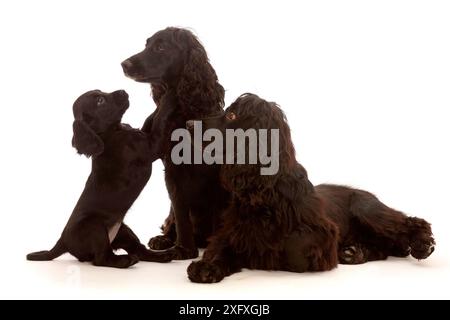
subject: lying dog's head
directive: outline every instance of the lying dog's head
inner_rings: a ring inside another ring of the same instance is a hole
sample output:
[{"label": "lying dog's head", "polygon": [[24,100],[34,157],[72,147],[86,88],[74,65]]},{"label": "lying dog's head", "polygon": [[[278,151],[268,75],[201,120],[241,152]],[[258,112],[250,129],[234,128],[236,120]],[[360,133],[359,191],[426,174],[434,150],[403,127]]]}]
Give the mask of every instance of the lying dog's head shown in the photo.
[{"label": "lying dog's head", "polygon": [[105,93],[99,90],[95,90],[84,93],[76,100],[73,106],[73,111],[75,119],[73,126],[73,134],[72,145],[77,149],[78,153],[88,156],[96,156],[102,153],[104,148],[104,144],[99,135],[108,131],[119,125],[122,117],[129,105],[128,95],[124,90],[120,90],[110,93]]},{"label": "lying dog's head", "polygon": [[[176,89],[181,104],[193,110],[209,108],[213,105],[223,107],[224,89],[218,82],[217,76],[208,59],[206,51],[195,35],[188,30],[179,28],[169,27],[156,33],[146,41],[145,49],[122,62],[122,67],[126,76],[138,82],[150,83],[152,85],[153,97],[158,106],[161,97],[169,86]],[[206,114],[211,114],[208,109]]]},{"label": "lying dog's head", "polygon": [[[291,140],[290,129],[284,114],[276,103],[266,101],[253,94],[244,94],[228,107],[223,115],[202,119],[202,124],[205,131],[209,129],[218,129],[224,138],[223,149],[218,151],[223,153],[222,179],[226,188],[234,192],[245,192],[251,189],[256,191],[255,187],[262,189],[269,188],[274,181],[273,176],[278,176],[284,172],[292,171],[296,165],[294,145]],[[235,138],[239,131],[245,135],[244,164],[237,162],[238,153],[243,151],[237,149],[239,142],[235,140],[234,151],[228,149],[230,135],[226,129],[234,129]],[[261,169],[272,165],[269,161],[277,161],[274,173],[263,174]],[[233,163],[226,160],[230,151],[233,151]],[[194,123],[191,119],[186,124],[187,128],[191,130]],[[256,138],[253,144],[249,141]],[[253,154],[253,162],[250,160]]]}]

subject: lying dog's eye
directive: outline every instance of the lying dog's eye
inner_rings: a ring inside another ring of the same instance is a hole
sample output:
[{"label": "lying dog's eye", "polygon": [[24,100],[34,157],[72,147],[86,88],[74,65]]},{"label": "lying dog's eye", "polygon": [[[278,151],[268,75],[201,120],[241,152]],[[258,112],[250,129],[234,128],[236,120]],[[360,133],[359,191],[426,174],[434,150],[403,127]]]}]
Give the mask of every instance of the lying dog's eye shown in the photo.
[{"label": "lying dog's eye", "polygon": [[101,96],[102,97],[98,97],[97,100],[97,106],[99,106],[105,103],[106,102],[105,98]]},{"label": "lying dog's eye", "polygon": [[226,118],[229,120],[235,120],[237,118],[236,114],[232,112],[228,112],[226,115]]}]

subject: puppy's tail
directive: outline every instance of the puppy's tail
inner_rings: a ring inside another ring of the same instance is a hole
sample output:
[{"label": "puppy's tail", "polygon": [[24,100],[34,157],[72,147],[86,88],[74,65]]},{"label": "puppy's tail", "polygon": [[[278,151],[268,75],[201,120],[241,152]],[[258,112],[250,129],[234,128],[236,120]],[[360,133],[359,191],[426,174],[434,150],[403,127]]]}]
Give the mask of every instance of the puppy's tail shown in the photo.
[{"label": "puppy's tail", "polygon": [[47,261],[52,260],[67,252],[67,251],[61,239],[59,239],[55,245],[51,250],[47,250],[36,252],[31,253],[26,256],[27,260],[36,261]]}]

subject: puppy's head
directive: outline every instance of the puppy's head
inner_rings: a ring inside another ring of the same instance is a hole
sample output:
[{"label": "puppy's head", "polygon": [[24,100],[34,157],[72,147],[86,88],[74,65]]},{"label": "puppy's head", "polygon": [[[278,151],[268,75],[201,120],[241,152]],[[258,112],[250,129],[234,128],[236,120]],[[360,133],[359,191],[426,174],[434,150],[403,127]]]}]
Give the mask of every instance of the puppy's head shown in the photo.
[{"label": "puppy's head", "polygon": [[93,90],[85,93],[76,100],[73,106],[73,111],[75,120],[73,124],[73,134],[72,145],[77,149],[78,153],[86,155],[87,157],[96,156],[102,153],[104,148],[104,144],[99,135],[118,126],[120,123],[122,116],[129,106],[128,95],[124,90],[120,90],[110,93],[105,93],[99,90]]}]

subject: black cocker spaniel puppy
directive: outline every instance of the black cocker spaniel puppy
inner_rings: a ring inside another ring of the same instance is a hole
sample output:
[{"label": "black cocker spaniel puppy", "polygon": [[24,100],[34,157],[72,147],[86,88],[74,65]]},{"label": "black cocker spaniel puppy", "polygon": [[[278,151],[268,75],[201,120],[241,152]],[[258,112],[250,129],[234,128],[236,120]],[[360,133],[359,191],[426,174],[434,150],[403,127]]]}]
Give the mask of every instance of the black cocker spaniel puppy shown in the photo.
[{"label": "black cocker spaniel puppy", "polygon": [[[205,49],[196,37],[189,31],[184,29],[169,27],[156,33],[148,39],[144,50],[122,62],[122,67],[125,74],[133,80],[150,84],[157,111],[162,108],[161,101],[169,89],[175,93],[174,105],[175,111],[168,121],[170,132],[178,128],[185,128],[185,121],[223,113],[224,99],[224,90],[218,81],[216,73],[210,63]],[[167,151],[162,157],[165,168],[166,183],[171,201],[170,213],[163,226],[163,235],[150,239],[149,246],[153,249],[170,249],[176,252],[176,259],[186,259],[198,257],[198,247],[205,247],[209,236],[217,229],[222,212],[228,205],[229,198],[228,194],[221,186],[219,180],[219,166],[215,165],[196,164],[190,163],[174,164],[169,153],[176,143],[166,136]],[[148,117],[142,129],[146,133],[152,126],[155,113]]]},{"label": "black cocker spaniel puppy", "polygon": [[221,179],[224,186],[232,194],[231,204],[223,216],[223,225],[212,238],[201,260],[191,263],[187,270],[189,279],[194,282],[206,283],[219,282],[225,277],[237,272],[242,268],[290,271],[294,272],[323,271],[335,268],[339,262],[351,264],[363,263],[367,261],[385,259],[389,256],[405,257],[410,254],[417,259],[425,259],[433,252],[435,244],[429,223],[422,219],[408,216],[385,205],[368,192],[338,185],[321,185],[314,187],[308,179],[306,170],[297,162],[288,124],[282,110],[274,103],[268,102],[251,93],[240,96],[227,110],[225,114],[203,120],[203,129],[218,128],[223,132],[227,129],[279,129],[279,171],[273,175],[261,175],[261,163],[251,164],[223,164],[221,170]]},{"label": "black cocker spaniel puppy", "polygon": [[[84,189],[57,243],[51,250],[31,253],[26,256],[28,260],[42,261],[55,259],[67,251],[81,261],[92,261],[94,265],[121,268],[126,268],[140,261],[167,262],[171,260],[170,254],[147,250],[133,232],[123,221],[125,215],[144,187],[151,176],[152,162],[160,156],[164,149],[163,138],[168,134],[165,130],[165,123],[171,111],[172,102],[167,102],[168,107],[163,108],[155,115],[152,127],[148,130],[149,134],[120,123],[122,116],[129,106],[128,95],[125,91],[121,90],[108,94],[95,89],[84,94],[75,101],[73,108],[75,119],[73,126],[73,138],[72,143],[79,153],[92,158],[92,170]],[[129,252],[125,255],[114,255],[113,250],[120,248]],[[171,96],[167,94],[166,101]]]}]

